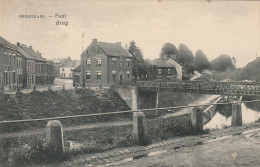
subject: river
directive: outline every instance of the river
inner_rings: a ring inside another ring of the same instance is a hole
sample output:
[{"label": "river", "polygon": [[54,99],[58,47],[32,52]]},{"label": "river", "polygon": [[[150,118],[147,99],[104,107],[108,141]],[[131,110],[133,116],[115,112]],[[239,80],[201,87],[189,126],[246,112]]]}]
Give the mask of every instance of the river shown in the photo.
[{"label": "river", "polygon": [[[208,128],[209,129],[221,129],[225,127],[227,127],[231,125],[231,106],[229,106],[227,110],[226,108],[226,111],[219,111],[216,107],[216,113],[206,125],[204,125],[204,129]],[[252,123],[260,119],[260,108],[258,107],[259,103],[258,105],[253,105],[253,107],[252,108],[252,104],[248,105],[248,102],[246,106],[245,103],[243,103],[241,104],[242,114],[242,119],[243,125],[245,124]]]}]

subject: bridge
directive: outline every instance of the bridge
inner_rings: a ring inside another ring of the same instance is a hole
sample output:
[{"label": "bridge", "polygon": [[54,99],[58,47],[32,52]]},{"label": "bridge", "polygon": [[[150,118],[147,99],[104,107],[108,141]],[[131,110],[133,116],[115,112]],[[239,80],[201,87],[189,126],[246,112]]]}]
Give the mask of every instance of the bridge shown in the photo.
[{"label": "bridge", "polygon": [[135,85],[139,90],[144,91],[166,91],[171,92],[188,93],[209,94],[213,94],[231,96],[241,96],[245,95],[252,96],[260,96],[260,82],[213,82],[197,81],[175,82],[167,82],[165,83],[157,81],[137,81],[136,85]]}]

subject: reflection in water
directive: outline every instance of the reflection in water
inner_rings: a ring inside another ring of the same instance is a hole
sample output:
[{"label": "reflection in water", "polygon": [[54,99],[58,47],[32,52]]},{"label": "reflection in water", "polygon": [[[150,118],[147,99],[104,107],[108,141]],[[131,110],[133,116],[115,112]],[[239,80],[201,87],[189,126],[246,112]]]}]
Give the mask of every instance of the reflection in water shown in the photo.
[{"label": "reflection in water", "polygon": [[229,117],[227,118],[218,112],[213,116],[213,117],[204,127],[204,128],[213,129],[221,129],[223,126],[227,126],[231,125],[231,117]]},{"label": "reflection in water", "polygon": [[[220,129],[224,127],[225,126],[230,126],[231,124],[231,113],[232,110],[229,106],[228,109],[218,108],[216,108],[216,113],[210,121],[205,125],[204,124],[204,128],[215,129]],[[242,118],[243,124],[246,124],[254,122],[260,119],[260,115],[259,108],[257,112],[257,110],[252,110],[258,108],[252,105],[254,103],[251,103],[250,108],[246,107],[249,106],[244,104],[244,103],[241,104],[242,114]]]}]

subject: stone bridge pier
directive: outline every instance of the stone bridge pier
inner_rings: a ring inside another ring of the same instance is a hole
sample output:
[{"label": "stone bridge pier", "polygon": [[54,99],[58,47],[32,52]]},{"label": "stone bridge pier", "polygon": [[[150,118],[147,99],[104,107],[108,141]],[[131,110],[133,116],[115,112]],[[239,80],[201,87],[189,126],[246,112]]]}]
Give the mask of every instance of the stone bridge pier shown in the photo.
[{"label": "stone bridge pier", "polygon": [[125,87],[115,88],[114,90],[118,92],[120,96],[124,99],[128,106],[133,110],[141,109],[156,108],[158,107],[158,91],[143,91],[137,88],[138,87],[130,86],[132,87]]}]

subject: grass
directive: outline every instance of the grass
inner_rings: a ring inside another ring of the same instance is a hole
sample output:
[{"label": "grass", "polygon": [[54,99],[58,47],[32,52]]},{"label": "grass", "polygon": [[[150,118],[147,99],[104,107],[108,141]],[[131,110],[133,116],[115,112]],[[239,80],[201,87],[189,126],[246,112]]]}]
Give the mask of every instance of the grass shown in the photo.
[{"label": "grass", "polygon": [[[115,148],[131,146],[134,146],[135,144],[133,140],[133,127],[128,125],[123,126],[108,127],[89,129],[84,129],[64,132],[65,150],[65,155],[66,159],[70,159],[73,156],[86,153],[93,153],[106,151]],[[4,139],[0,140],[0,156],[1,162],[0,166],[8,166],[10,162],[14,166],[48,163],[52,160],[48,156],[46,148],[44,142],[45,134],[38,134],[40,135],[29,136],[25,136],[20,138]],[[155,143],[164,140],[176,137],[186,136],[193,135],[198,135],[193,131],[189,114],[176,117],[171,117],[164,119],[160,118],[154,119],[147,119],[147,126],[148,132],[147,136],[148,140],[148,144]],[[68,141],[74,141],[80,144],[79,148],[71,150]],[[208,130],[206,130],[202,133],[208,133]]]}]

